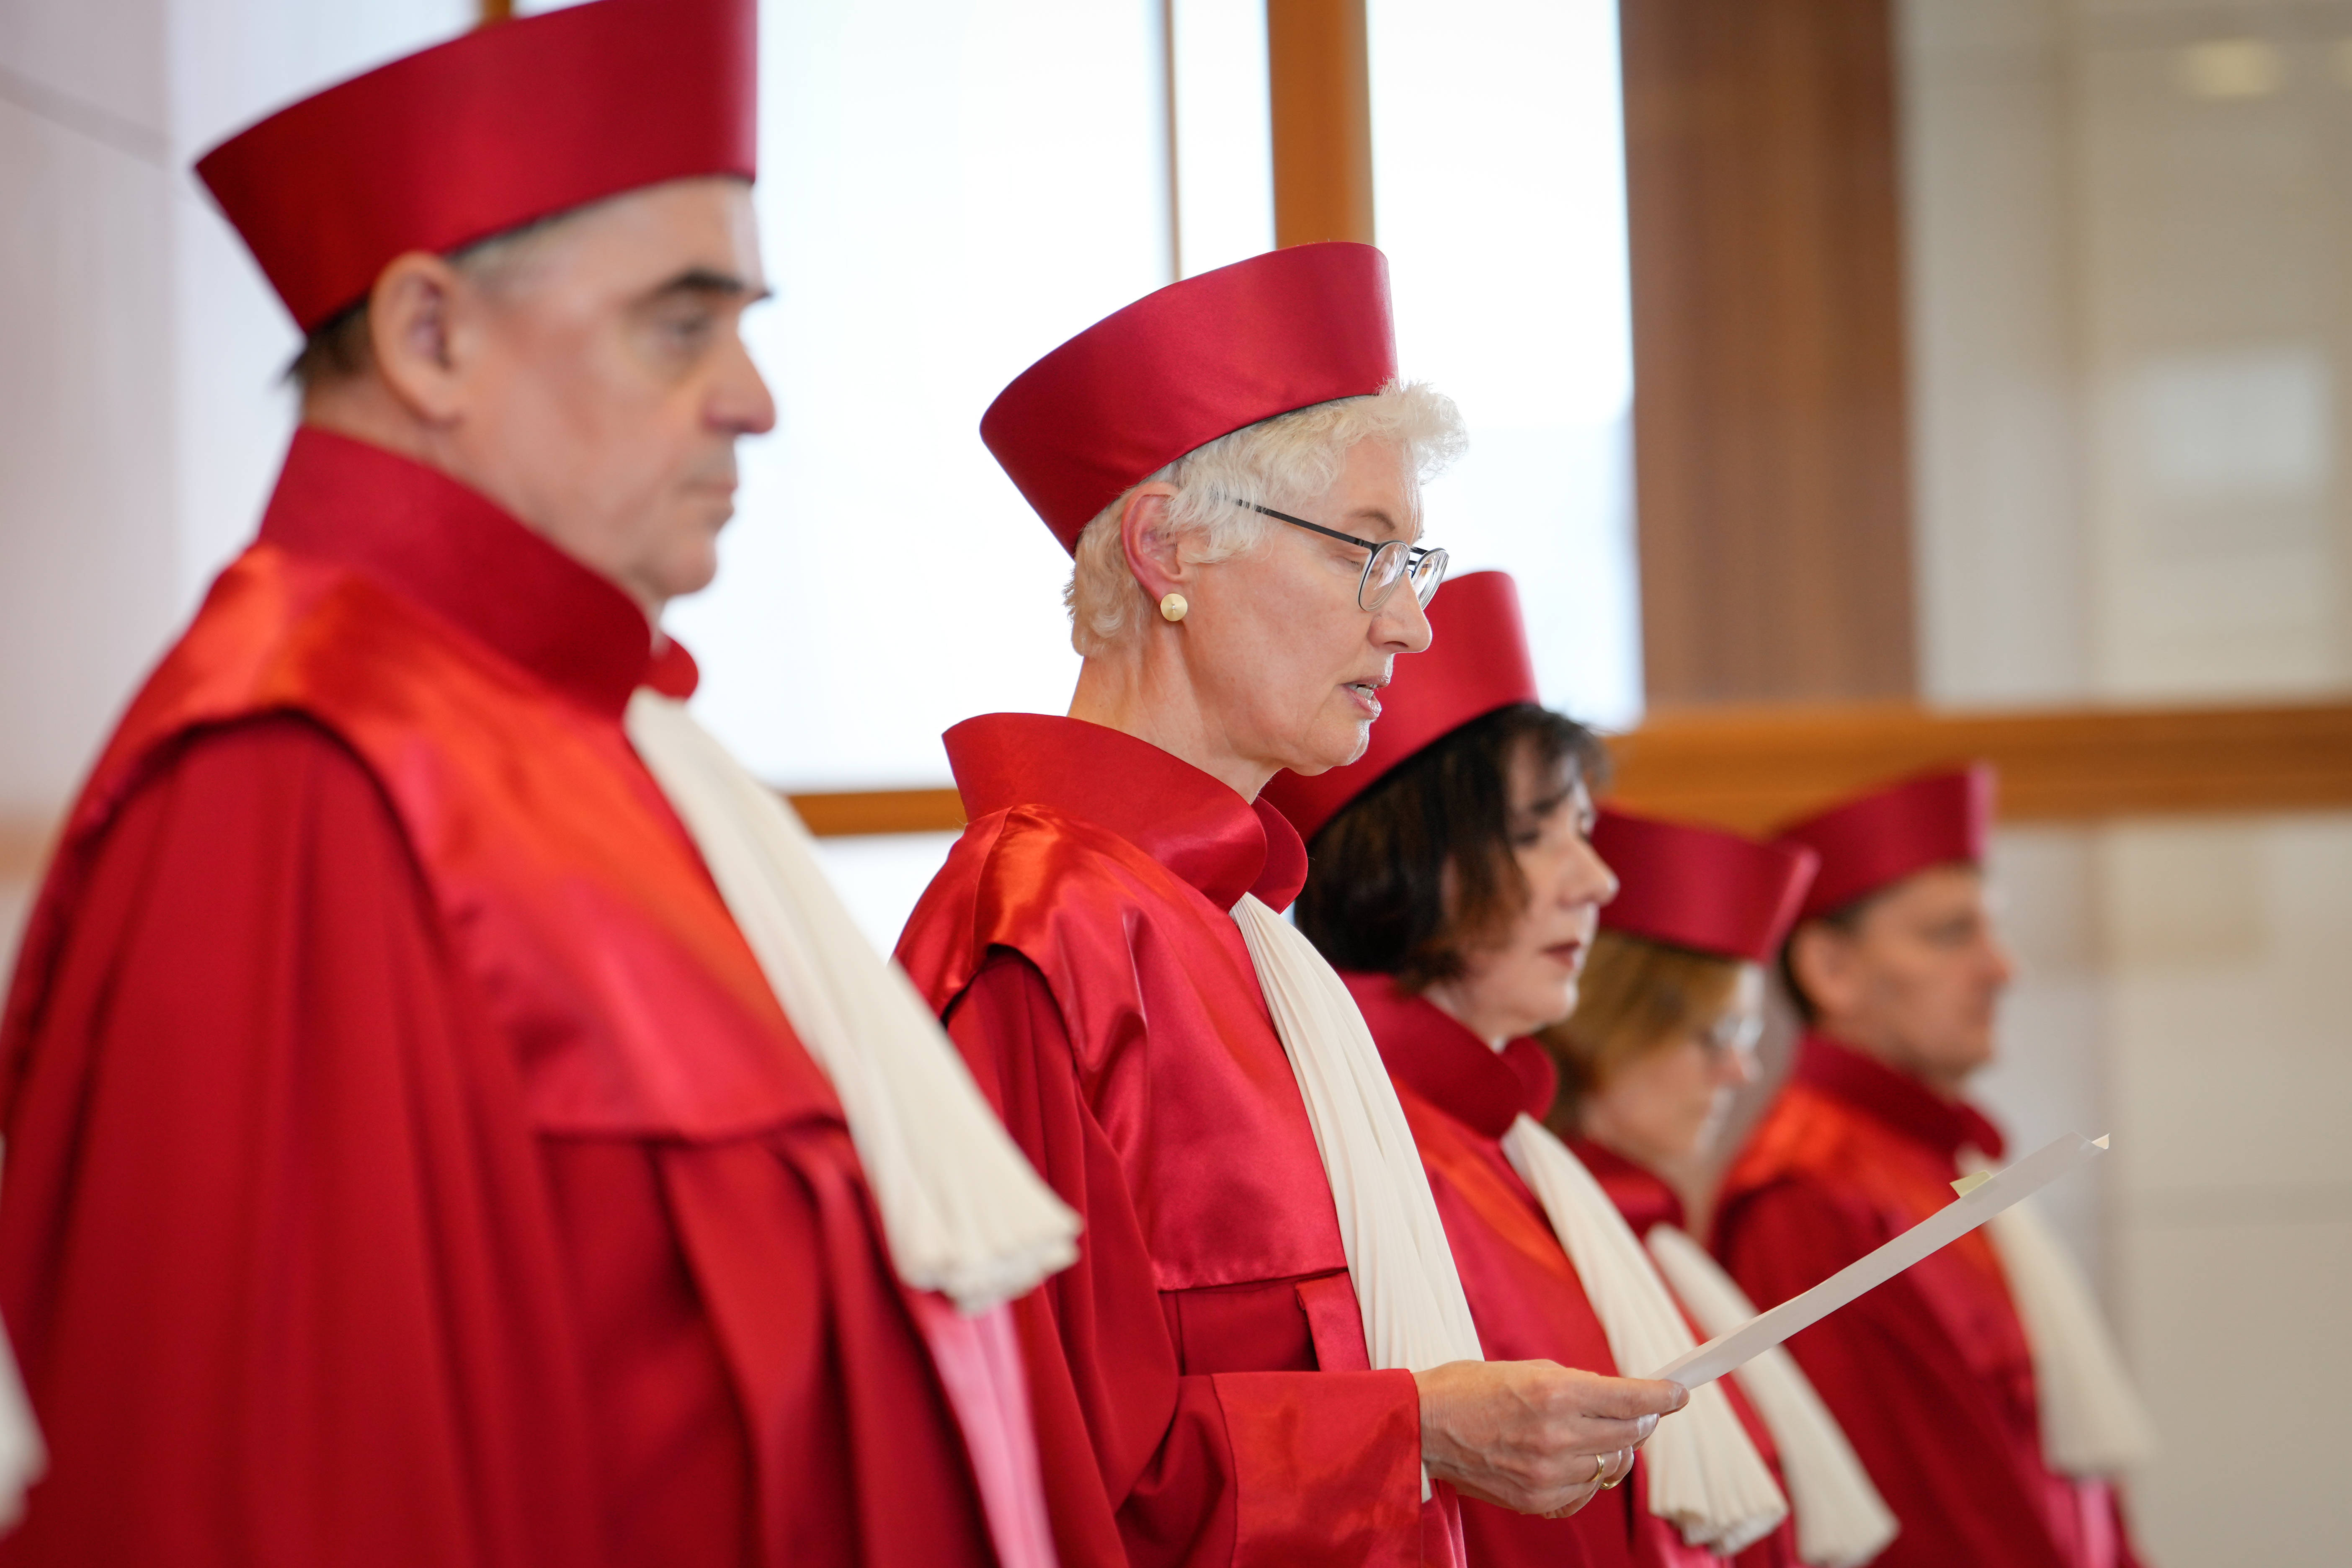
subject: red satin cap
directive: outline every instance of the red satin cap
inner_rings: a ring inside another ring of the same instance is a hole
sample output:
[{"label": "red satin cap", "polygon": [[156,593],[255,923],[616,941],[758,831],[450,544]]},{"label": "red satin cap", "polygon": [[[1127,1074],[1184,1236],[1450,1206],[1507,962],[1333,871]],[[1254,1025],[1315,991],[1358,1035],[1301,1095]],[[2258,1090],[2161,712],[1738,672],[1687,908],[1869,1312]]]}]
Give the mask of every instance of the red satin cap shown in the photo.
[{"label": "red satin cap", "polygon": [[605,197],[683,177],[720,174],[752,179],[756,169],[756,11],[754,0],[593,0],[587,4],[480,28],[328,89],[252,126],[205,154],[195,169],[306,333],[365,298],[385,264],[406,251],[444,253]]},{"label": "red satin cap", "polygon": [[1761,963],[1769,961],[1792,924],[1820,862],[1812,851],[1794,845],[1769,844],[1712,827],[1654,819],[1604,807],[1600,811],[1591,842],[1620,880],[1620,892],[1600,913],[1600,926],[1685,950]]},{"label": "red satin cap", "polygon": [[1427,652],[1397,656],[1391,684],[1381,693],[1382,715],[1371,724],[1367,752],[1354,763],[1310,777],[1281,772],[1265,786],[1263,797],[1286,815],[1305,840],[1390,771],[1458,727],[1506,706],[1539,701],[1514,579],[1501,571],[1485,571],[1447,579],[1427,610],[1433,640]]},{"label": "red satin cap", "polygon": [[1986,857],[1992,820],[1997,777],[1991,765],[1979,763],[1965,769],[1919,776],[1881,789],[1779,830],[1779,842],[1811,848],[1820,858],[1820,870],[1800,912],[1803,920],[1832,913],[1915,873],[1941,864],[1980,864]]},{"label": "red satin cap", "polygon": [[1376,247],[1353,242],[1325,242],[1273,251],[1171,284],[1100,321],[1033,364],[998,395],[981,421],[982,440],[1066,549],[1073,551],[1086,524],[1131,486],[1179,458],[1232,431],[1311,405],[1377,392],[1396,376],[1396,362],[1386,258]]}]

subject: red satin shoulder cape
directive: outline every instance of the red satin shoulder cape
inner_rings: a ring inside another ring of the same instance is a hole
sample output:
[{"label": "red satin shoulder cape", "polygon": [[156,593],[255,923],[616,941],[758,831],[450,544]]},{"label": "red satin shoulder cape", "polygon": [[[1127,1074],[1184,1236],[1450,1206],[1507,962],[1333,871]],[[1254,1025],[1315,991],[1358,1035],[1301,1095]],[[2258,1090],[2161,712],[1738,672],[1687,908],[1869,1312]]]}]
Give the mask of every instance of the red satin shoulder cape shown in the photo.
[{"label": "red satin shoulder cape", "polygon": [[0,1299],[53,1459],[1,1562],[233,1568],[984,1563],[992,1557],[966,1452],[916,1319],[941,1309],[897,1287],[839,1112],[619,726],[622,704],[648,668],[649,633],[635,606],[470,492],[389,454],[308,430],[298,437],[259,542],[229,569],[131,708],[75,809],[27,937],[0,1037],[7,1159],[0,1205]]},{"label": "red satin shoulder cape", "polygon": [[[2042,1459],[2031,1355],[1993,1247],[1977,1231],[1792,1339],[1788,1346],[1843,1427],[1902,1529],[1876,1563],[1881,1568],[2131,1568],[2135,1562],[2114,1488],[2055,1474]],[[1761,1309],[1794,1296],[1951,1202],[1963,1144],[2000,1156],[2000,1134],[1973,1109],[1946,1101],[1861,1053],[1815,1035],[1802,1042],[1795,1075],[1733,1165],[1719,1202],[1715,1246],[1727,1268]]]},{"label": "red satin shoulder cape", "polygon": [[[1541,1120],[1557,1094],[1557,1071],[1538,1042],[1520,1038],[1498,1053],[1426,998],[1402,994],[1387,975],[1344,972],[1405,1108],[1486,1355],[1491,1360],[1546,1360],[1612,1376],[1620,1374],[1596,1313],[1539,1201],[1508,1162],[1500,1141],[1522,1111]],[[1632,1481],[1601,1495],[1565,1521],[1522,1515],[1465,1499],[1461,1505],[1472,1563],[1505,1568],[1556,1568],[1559,1564],[1638,1565],[1642,1568],[1706,1568],[1724,1560],[1689,1542],[1647,1508],[1648,1466],[1637,1458]],[[1744,1568],[1781,1568],[1782,1558],[1757,1555],[1774,1537],[1738,1558]]]},{"label": "red satin shoulder cape", "polygon": [[1278,908],[1295,897],[1305,853],[1285,821],[1159,749],[1108,729],[1066,719],[1009,714],[967,721],[946,738],[971,823],[912,916],[898,951],[1031,1160],[1085,1219],[1080,1262],[1017,1306],[1057,1541],[1064,1564],[1389,1564],[1455,1560],[1459,1540],[1450,1488],[1420,1505],[1418,1391],[1410,1373],[1370,1371],[1326,1174],[1230,907],[1253,888]]}]

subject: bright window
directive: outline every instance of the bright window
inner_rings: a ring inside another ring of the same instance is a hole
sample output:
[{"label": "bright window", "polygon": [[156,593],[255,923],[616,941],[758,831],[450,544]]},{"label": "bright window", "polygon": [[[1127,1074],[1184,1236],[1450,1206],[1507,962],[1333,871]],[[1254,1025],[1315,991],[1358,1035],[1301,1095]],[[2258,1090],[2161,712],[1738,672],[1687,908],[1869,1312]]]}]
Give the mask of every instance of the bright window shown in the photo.
[{"label": "bright window", "polygon": [[1633,534],[1631,426],[1632,364],[1621,97],[1615,0],[1370,0],[1377,238],[1391,260],[1402,364],[1455,397],[1471,429],[1469,455],[1427,493],[1428,534],[1453,552],[1456,571],[1503,566],[1518,579],[1545,700],[1579,718],[1624,727],[1642,711],[1638,595]]},{"label": "bright window", "polygon": [[[943,782],[940,731],[976,712],[1065,710],[1077,670],[1059,599],[1069,562],[988,457],[975,432],[981,411],[1011,377],[1061,340],[1159,285],[1268,249],[1274,230],[1263,0],[804,0],[763,9],[761,217],[775,300],[751,318],[752,346],[780,400],[780,431],[745,447],[740,513],[723,542],[720,583],[670,616],[706,671],[697,710],[761,774],[792,789],[854,789]],[[1473,426],[1473,454],[1429,493],[1431,531],[1464,568],[1506,565],[1521,578],[1547,697],[1580,716],[1623,723],[1639,711],[1639,675],[1630,528],[1630,384],[1614,14],[1605,0],[1371,0],[1379,239],[1393,259],[1404,367],[1456,395]],[[825,852],[863,925],[887,943],[946,847],[945,836],[832,841]]]},{"label": "bright window", "polygon": [[994,393],[1045,349],[1168,279],[1164,74],[1159,13],[1150,0],[798,0],[763,8],[760,218],[775,300],[751,318],[752,346],[779,399],[780,430],[743,448],[744,483],[715,589],[675,608],[670,623],[703,662],[707,680],[697,710],[761,775],[793,788],[854,788],[943,781],[940,731],[982,710],[1064,710],[1077,669],[1059,598],[1070,563],[981,446],[976,424]]}]

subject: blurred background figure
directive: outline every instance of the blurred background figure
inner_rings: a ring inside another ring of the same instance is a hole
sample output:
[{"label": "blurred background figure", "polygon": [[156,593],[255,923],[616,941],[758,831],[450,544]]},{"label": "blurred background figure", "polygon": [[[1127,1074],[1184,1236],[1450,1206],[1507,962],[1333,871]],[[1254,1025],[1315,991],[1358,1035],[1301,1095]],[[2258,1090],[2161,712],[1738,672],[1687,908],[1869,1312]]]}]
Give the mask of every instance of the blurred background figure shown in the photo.
[{"label": "blurred background figure", "polygon": [[[2333,1564],[2352,1506],[2319,1457],[2352,1449],[2352,1360],[2332,1305],[2352,1294],[2351,1112],[2352,880],[2352,328],[2340,285],[2352,271],[2352,11],[2337,0],[772,0],[762,6],[760,220],[776,299],[743,324],[780,407],[776,435],[748,444],[720,584],[669,614],[704,667],[695,712],[803,808],[868,933],[890,942],[961,825],[940,733],[983,708],[1059,711],[1076,671],[1055,602],[1066,562],[972,434],[972,416],[1036,352],[1153,289],[1285,243],[1376,239],[1395,268],[1400,362],[1456,398],[1474,445],[1428,504],[1459,568],[1514,572],[1544,699],[1611,731],[1618,805],[1754,834],[1903,773],[1990,756],[2005,780],[1989,854],[2017,959],[1999,1058],[1971,1091],[2027,1147],[2070,1128],[2115,1133],[2116,1155],[2048,1198],[2049,1219],[2085,1267],[2166,1441],[2136,1474],[2134,1527],[2153,1562]],[[325,84],[536,1],[10,0],[0,25],[0,928],[20,919],[79,770],[262,505],[295,417],[280,375],[300,340],[185,169],[204,147]],[[1793,1058],[1793,1022],[1769,1002],[1756,1083],[1736,1093],[1716,1159],[1737,1145]],[[1712,1163],[1685,1194],[1705,1222]],[[860,592],[885,549],[887,591]]]},{"label": "blurred background figure", "polygon": [[[1687,1232],[1680,1184],[1713,1148],[1738,1089],[1757,1080],[1756,1046],[1765,1026],[1766,969],[1794,919],[1818,862],[1809,850],[1603,809],[1591,843],[1619,879],[1620,893],[1604,908],[1571,1016],[1539,1032],[1562,1079],[1548,1121],[1591,1171],[1653,1256],[1704,1335],[1720,1334],[1753,1315],[1754,1308]],[[1797,1555],[1808,1564],[1843,1565],[1870,1562],[1895,1535],[1895,1523],[1831,1415],[1784,1350],[1774,1350],[1735,1376],[1775,1446],[1791,1505]]]},{"label": "blurred background figure", "polygon": [[[1957,1180],[2004,1153],[2003,1135],[1962,1097],[1969,1079],[1993,1059],[1996,1011],[2014,969],[1993,921],[1983,866],[1994,789],[1991,770],[1980,767],[1900,783],[1786,828],[1780,841],[1819,861],[1785,952],[1787,985],[1808,1023],[1792,1077],[1732,1164],[1720,1197],[1715,1248],[1745,1293],[1767,1308],[1801,1292],[1948,1204]],[[2113,1568],[2136,1563],[2115,1479],[2148,1456],[2147,1423],[2072,1266],[2022,1205],[1790,1341],[1790,1350],[1843,1426],[1902,1526],[1881,1562],[1890,1564],[2032,1563],[2055,1568]]]},{"label": "blurred background figure", "polygon": [[[1339,971],[1361,1011],[1412,1130],[1487,1357],[1502,1361],[1542,1359],[1605,1373],[1663,1365],[1692,1342],[1651,1262],[1591,1175],[1543,1125],[1557,1081],[1543,1050],[1526,1037],[1571,1010],[1600,911],[1618,889],[1590,841],[1591,782],[1606,761],[1590,731],[1539,703],[1514,582],[1506,573],[1468,574],[1430,607],[1431,650],[1400,661],[1362,758],[1313,776],[1279,773],[1265,793],[1308,840],[1309,871],[1296,910],[1298,927]],[[1534,1565],[1570,1562],[1703,1564],[1737,1552],[1754,1568],[1792,1562],[1785,1500],[1769,1467],[1770,1444],[1727,1386],[1696,1389],[1689,1407],[1665,1419],[1621,1493],[1559,1520],[1464,1504],[1473,1562]]]}]

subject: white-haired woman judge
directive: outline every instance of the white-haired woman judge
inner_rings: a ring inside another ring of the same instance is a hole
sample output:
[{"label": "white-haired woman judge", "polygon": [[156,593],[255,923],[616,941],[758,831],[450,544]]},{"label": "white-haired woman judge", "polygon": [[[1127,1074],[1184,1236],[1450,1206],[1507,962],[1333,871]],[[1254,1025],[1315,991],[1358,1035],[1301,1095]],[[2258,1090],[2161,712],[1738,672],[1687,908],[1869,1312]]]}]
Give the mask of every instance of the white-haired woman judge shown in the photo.
[{"label": "white-haired woman judge", "polygon": [[1400,1110],[1347,991],[1278,915],[1305,876],[1303,847],[1258,791],[1277,770],[1321,771],[1360,752],[1395,659],[1423,647],[1444,556],[1419,543],[1419,479],[1459,447],[1459,419],[1444,398],[1396,380],[1384,259],[1370,247],[1332,243],[1279,251],[1173,285],[1108,318],[1034,364],[1000,396],[982,425],[989,447],[1077,563],[1069,599],[1083,670],[1069,718],[1002,713],[965,722],[946,737],[971,826],[910,921],[899,952],[1031,1158],[1085,1218],[1081,1259],[1018,1310],[1057,1542],[1066,1564],[1264,1562],[1347,1564],[1461,1560],[1453,1489],[1531,1511],[1576,1509],[1618,1476],[1680,1389],[1532,1363],[1486,1364]]}]

